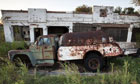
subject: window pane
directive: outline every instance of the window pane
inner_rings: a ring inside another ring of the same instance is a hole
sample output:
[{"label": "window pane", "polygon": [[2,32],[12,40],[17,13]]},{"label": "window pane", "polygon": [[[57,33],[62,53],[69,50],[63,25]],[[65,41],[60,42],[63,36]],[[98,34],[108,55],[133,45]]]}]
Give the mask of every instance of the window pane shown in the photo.
[{"label": "window pane", "polygon": [[49,38],[44,38],[44,45],[50,45],[51,43]]},{"label": "window pane", "polygon": [[38,43],[39,46],[42,46],[43,44],[43,40],[42,37]]}]

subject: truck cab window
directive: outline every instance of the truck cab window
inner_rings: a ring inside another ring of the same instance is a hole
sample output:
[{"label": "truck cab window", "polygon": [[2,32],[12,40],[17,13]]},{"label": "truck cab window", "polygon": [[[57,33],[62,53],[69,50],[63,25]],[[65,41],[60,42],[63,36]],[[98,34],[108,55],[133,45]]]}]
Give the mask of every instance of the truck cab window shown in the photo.
[{"label": "truck cab window", "polygon": [[38,43],[38,46],[42,46],[43,44],[43,38],[41,38]]},{"label": "truck cab window", "polygon": [[51,43],[50,38],[41,38],[38,43],[38,46],[40,46],[44,45],[49,46]]},{"label": "truck cab window", "polygon": [[51,44],[51,42],[49,38],[44,38],[44,43],[43,41],[44,45],[48,45],[47,46]]}]

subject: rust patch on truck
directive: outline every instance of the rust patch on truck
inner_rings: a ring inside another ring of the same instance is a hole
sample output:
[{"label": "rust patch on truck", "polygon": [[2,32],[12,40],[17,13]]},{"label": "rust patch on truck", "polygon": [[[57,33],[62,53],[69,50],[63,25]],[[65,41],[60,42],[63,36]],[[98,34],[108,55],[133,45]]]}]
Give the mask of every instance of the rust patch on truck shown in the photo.
[{"label": "rust patch on truck", "polygon": [[90,51],[97,51],[102,54],[103,57],[116,56],[124,54],[123,53],[123,52],[119,46],[117,45],[119,44],[113,43],[102,43],[104,44],[99,44],[84,46],[67,46],[61,47],[58,51],[58,59],[61,60],[65,60],[70,59],[68,60],[79,59],[83,59],[86,53]]},{"label": "rust patch on truck", "polygon": [[109,42],[108,36],[103,32],[101,31],[96,31],[92,32],[82,32],[72,33],[68,33],[63,35],[62,46],[79,46],[88,45],[92,45],[98,43]]},{"label": "rust patch on truck", "polygon": [[115,56],[122,55],[123,53],[122,49],[121,49],[117,43],[114,43],[112,39],[110,40],[108,36],[104,33],[101,31],[97,31],[93,32],[84,32],[72,33],[64,34],[62,38],[62,42],[61,45],[63,45],[59,48],[58,53],[58,59],[61,60],[68,60],[79,59],[83,59],[86,53],[90,51],[96,51],[100,53],[103,57]]}]

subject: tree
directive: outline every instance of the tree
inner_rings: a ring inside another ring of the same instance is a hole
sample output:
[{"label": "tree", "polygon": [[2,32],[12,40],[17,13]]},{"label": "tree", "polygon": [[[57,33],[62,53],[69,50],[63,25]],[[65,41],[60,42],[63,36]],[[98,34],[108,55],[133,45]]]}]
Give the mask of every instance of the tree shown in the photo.
[{"label": "tree", "polygon": [[123,12],[121,13],[126,14],[135,14],[134,10],[136,10],[132,7],[127,7],[129,8],[124,8]]},{"label": "tree", "polygon": [[92,13],[92,7],[89,7],[85,5],[81,5],[83,6],[78,6],[75,10],[76,13]]},{"label": "tree", "polygon": [[140,0],[133,0],[133,3],[138,6],[140,6]]},{"label": "tree", "polygon": [[120,7],[116,7],[115,11],[114,12],[114,13],[118,13],[121,14],[122,12],[122,8]]}]

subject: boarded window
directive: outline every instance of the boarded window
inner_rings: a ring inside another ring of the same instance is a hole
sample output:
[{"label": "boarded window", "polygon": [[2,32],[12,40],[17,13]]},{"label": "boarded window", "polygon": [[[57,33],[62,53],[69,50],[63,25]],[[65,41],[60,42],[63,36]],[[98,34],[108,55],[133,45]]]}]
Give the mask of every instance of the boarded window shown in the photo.
[{"label": "boarded window", "polygon": [[127,39],[128,28],[102,28],[103,31],[110,36],[112,36],[115,41],[121,42],[125,42]]}]

